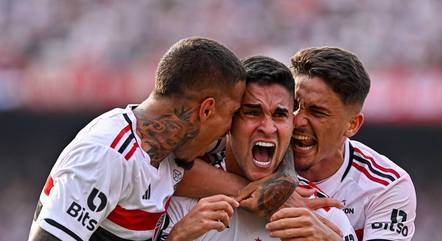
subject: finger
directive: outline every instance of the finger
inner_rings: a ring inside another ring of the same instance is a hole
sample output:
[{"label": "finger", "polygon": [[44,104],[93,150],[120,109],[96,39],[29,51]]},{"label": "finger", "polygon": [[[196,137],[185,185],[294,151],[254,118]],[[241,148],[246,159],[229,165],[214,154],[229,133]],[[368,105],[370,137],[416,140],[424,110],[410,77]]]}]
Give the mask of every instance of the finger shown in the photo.
[{"label": "finger", "polygon": [[309,197],[313,195],[316,191],[314,189],[310,188],[308,188],[299,186],[295,188],[295,192],[299,194],[300,196],[305,197]]},{"label": "finger", "polygon": [[258,189],[262,188],[264,182],[274,177],[277,174],[272,174],[272,175],[265,177],[256,181],[254,181],[250,183],[245,187],[238,192],[238,195],[236,199],[240,201],[248,197]]},{"label": "finger", "polygon": [[308,236],[311,235],[312,231],[311,229],[305,228],[288,228],[290,229],[278,230],[269,232],[269,234],[271,237],[283,239],[294,239],[298,240],[299,238],[303,238]]},{"label": "finger", "polygon": [[235,200],[236,199],[225,195],[213,195],[215,196],[210,196],[202,199],[199,201],[215,202],[224,201],[230,204],[231,206],[235,208],[239,207],[239,202]]},{"label": "finger", "polygon": [[265,227],[269,232],[294,228],[299,228],[309,226],[311,223],[306,217],[302,216],[296,216],[298,217],[293,217],[285,218],[274,221],[269,222]]},{"label": "finger", "polygon": [[206,232],[212,230],[216,230],[220,232],[224,230],[227,226],[227,225],[222,222],[218,220],[211,220],[209,221],[208,221],[206,226],[207,226]]},{"label": "finger", "polygon": [[343,234],[339,227],[326,218],[323,217],[319,215],[316,215],[320,220],[322,222],[331,229],[337,234],[341,237],[343,237]]},{"label": "finger", "polygon": [[200,211],[219,212],[226,212],[230,218],[233,215],[234,211],[233,207],[228,202],[224,201],[219,201],[217,202],[209,203],[205,203],[199,209]]},{"label": "finger", "polygon": [[255,197],[251,197],[240,201],[240,206],[248,210],[256,210],[258,207],[258,201]]},{"label": "finger", "polygon": [[337,200],[332,198],[315,198],[306,200],[305,199],[305,203],[307,207],[313,210],[314,210],[321,208],[330,207],[343,208],[343,204]]},{"label": "finger", "polygon": [[223,223],[225,227],[228,227],[230,223],[230,215],[229,217],[227,213],[220,211],[222,212],[217,212],[217,215],[218,221]]},{"label": "finger", "polygon": [[309,209],[305,208],[282,208],[276,212],[270,217],[270,221],[272,222],[280,219],[287,218],[303,216],[308,215],[313,215],[311,211]]},{"label": "finger", "polygon": [[253,182],[249,184],[238,192],[238,196],[236,198],[237,201],[240,201],[247,198],[251,196],[252,193],[256,191],[256,190],[259,186],[259,182],[262,180],[258,180],[258,181]]}]

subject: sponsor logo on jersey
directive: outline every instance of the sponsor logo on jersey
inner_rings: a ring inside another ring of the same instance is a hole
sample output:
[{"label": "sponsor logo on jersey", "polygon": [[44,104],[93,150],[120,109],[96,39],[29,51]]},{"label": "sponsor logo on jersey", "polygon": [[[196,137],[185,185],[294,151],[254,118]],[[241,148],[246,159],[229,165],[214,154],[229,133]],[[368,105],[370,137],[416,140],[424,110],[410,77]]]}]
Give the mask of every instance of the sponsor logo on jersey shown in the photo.
[{"label": "sponsor logo on jersey", "polygon": [[87,209],[76,202],[74,200],[66,211],[66,213],[72,217],[77,221],[84,227],[91,231],[95,229],[97,224],[97,220],[93,219],[90,214],[93,212],[100,212],[104,209],[107,204],[107,198],[105,194],[94,187],[92,191],[89,195],[87,199]]},{"label": "sponsor logo on jersey", "polygon": [[382,229],[391,231],[403,235],[405,238],[408,234],[408,226],[404,225],[404,223],[407,219],[407,214],[404,210],[393,209],[391,215],[391,221],[389,222],[376,222],[371,225],[372,229]]},{"label": "sponsor logo on jersey", "polygon": [[151,184],[149,184],[148,188],[144,193],[142,196],[143,201],[144,200],[148,200],[150,199],[151,189]]},{"label": "sponsor logo on jersey", "polygon": [[355,212],[353,207],[345,207],[347,208],[343,208],[344,213],[347,214],[354,214]]},{"label": "sponsor logo on jersey", "polygon": [[350,234],[346,236],[345,235],[344,240],[347,241],[357,241],[353,235],[354,234]]}]

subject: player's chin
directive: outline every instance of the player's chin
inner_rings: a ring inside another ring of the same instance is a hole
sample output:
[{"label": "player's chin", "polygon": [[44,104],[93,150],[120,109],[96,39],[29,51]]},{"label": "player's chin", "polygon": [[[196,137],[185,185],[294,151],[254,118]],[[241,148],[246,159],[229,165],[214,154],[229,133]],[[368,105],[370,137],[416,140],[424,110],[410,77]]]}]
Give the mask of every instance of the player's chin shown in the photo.
[{"label": "player's chin", "polygon": [[253,168],[258,170],[252,170],[252,171],[248,173],[248,176],[249,180],[254,181],[267,177],[272,174],[272,170],[270,169],[265,169]]},{"label": "player's chin", "polygon": [[194,160],[190,161],[185,160],[176,158],[175,161],[176,165],[186,170],[190,170],[193,166],[195,162]]}]

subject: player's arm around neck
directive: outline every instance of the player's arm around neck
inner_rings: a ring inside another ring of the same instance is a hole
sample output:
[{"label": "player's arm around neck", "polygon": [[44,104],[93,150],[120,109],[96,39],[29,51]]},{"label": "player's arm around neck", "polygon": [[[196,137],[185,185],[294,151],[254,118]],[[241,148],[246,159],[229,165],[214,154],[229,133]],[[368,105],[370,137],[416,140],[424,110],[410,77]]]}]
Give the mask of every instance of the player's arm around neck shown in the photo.
[{"label": "player's arm around neck", "polygon": [[253,182],[241,190],[237,198],[240,201],[241,207],[245,208],[261,217],[265,217],[268,218],[287,201],[294,191],[298,184],[296,173],[294,167],[293,154],[290,147],[288,148],[280,165],[274,174],[270,176]]},{"label": "player's arm around neck", "polygon": [[240,189],[246,186],[249,182],[248,180],[237,175],[220,170],[201,160],[197,159],[192,169],[186,171],[182,180],[177,186],[175,194],[179,196],[184,196],[194,198],[200,198],[218,194],[223,194],[229,196],[237,196]]}]

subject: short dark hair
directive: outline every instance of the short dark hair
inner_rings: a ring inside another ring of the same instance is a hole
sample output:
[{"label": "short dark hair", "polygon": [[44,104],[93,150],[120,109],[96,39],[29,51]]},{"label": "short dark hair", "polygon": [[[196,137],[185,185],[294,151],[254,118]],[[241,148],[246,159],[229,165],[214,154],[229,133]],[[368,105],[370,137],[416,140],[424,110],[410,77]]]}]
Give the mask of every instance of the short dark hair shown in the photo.
[{"label": "short dark hair", "polygon": [[354,54],[348,51],[339,48],[327,47],[321,47],[319,48],[308,48],[299,50],[291,59],[292,64],[291,68],[296,79],[296,75],[307,75],[311,77],[319,77],[338,95],[344,104],[358,104],[362,107],[370,88],[370,80],[368,75],[362,64]]},{"label": "short dark hair", "polygon": [[280,62],[272,58],[264,56],[251,56],[253,57],[248,57],[241,60],[246,71],[246,83],[256,83],[262,85],[278,84],[284,87],[289,92],[291,96],[294,96],[294,79],[290,70],[287,66]]},{"label": "short dark hair", "polygon": [[226,91],[233,87],[241,80],[245,80],[245,71],[239,60],[232,51],[213,40],[199,37],[191,37],[179,41],[172,46],[161,59],[157,69],[155,83],[154,94],[158,96],[169,97],[178,97],[187,96],[208,88],[219,91]]}]

